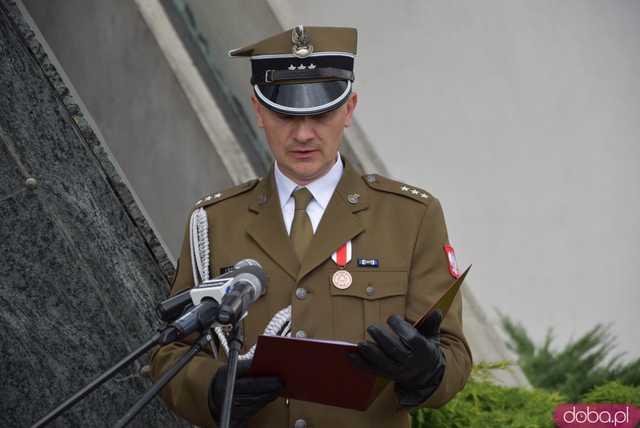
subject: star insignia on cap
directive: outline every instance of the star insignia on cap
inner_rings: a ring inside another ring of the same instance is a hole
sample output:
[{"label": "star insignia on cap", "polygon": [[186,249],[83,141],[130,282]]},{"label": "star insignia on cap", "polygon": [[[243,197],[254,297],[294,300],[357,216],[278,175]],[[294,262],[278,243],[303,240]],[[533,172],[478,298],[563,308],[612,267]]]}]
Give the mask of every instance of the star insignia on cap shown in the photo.
[{"label": "star insignia on cap", "polygon": [[222,193],[217,193],[213,195],[213,198],[216,199],[220,198],[222,195]]},{"label": "star insignia on cap", "polygon": [[420,193],[418,190],[414,189],[412,189],[411,192],[412,194],[416,195]]},{"label": "star insignia on cap", "polygon": [[205,197],[204,200],[205,201],[210,201],[212,198],[213,197],[209,195]]},{"label": "star insignia on cap", "polygon": [[421,193],[420,195],[421,197],[426,199],[426,198],[430,197],[425,193]]},{"label": "star insignia on cap", "polygon": [[315,69],[316,67],[316,65],[312,63],[312,65],[311,63],[308,67],[308,69]]},{"label": "star insignia on cap", "polygon": [[292,71],[296,70],[296,68],[292,63],[288,68],[288,70]]},{"label": "star insignia on cap", "polygon": [[402,186],[401,189],[403,191],[407,191],[410,189],[406,186]]},{"label": "star insignia on cap", "polygon": [[299,70],[303,70],[307,68],[304,64],[300,64],[297,68]]}]

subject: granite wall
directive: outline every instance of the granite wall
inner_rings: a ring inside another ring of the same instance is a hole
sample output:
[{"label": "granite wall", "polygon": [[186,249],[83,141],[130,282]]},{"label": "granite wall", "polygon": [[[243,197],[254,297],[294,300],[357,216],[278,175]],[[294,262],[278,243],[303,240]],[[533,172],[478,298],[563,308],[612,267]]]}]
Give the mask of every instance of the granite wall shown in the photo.
[{"label": "granite wall", "polygon": [[[152,307],[168,293],[168,276],[171,269],[158,255],[158,250],[132,209],[127,209],[126,193],[115,175],[105,167],[104,153],[81,114],[74,108],[67,91],[51,76],[55,74],[12,0],[0,0],[0,343],[2,382],[0,386],[0,427],[28,426],[147,339],[158,325]],[[108,426],[113,424],[151,384],[138,374],[140,368],[138,364],[124,371],[58,420],[51,426]],[[139,415],[131,426],[185,426],[157,400]]]},{"label": "granite wall", "polygon": [[[223,161],[206,132],[178,77],[170,65],[156,38],[141,14],[135,1],[67,0],[22,0],[23,4],[91,116],[104,140],[158,234],[175,260],[178,256],[187,216],[194,203],[204,195],[222,190],[234,184]],[[226,103],[220,99],[218,105],[224,107]],[[239,125],[230,129],[244,129]]]}]

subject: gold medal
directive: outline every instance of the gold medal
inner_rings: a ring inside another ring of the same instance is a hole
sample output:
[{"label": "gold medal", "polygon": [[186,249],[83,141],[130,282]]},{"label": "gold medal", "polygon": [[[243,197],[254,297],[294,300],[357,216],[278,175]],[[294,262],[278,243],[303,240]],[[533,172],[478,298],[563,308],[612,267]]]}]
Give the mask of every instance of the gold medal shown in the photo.
[{"label": "gold medal", "polygon": [[338,270],[333,274],[332,278],[332,282],[335,287],[342,290],[348,289],[352,283],[352,276],[348,271],[344,270]]}]

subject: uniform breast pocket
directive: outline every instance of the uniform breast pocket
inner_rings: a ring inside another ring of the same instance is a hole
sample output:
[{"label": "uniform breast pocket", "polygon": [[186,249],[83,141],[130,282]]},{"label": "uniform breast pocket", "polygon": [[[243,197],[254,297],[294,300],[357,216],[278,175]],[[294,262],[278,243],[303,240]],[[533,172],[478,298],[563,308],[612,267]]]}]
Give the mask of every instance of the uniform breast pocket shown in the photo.
[{"label": "uniform breast pocket", "polygon": [[347,289],[340,289],[331,284],[334,335],[338,339],[354,342],[366,339],[366,329],[370,324],[379,323],[386,323],[387,318],[394,314],[404,315],[408,283],[408,273],[403,271],[370,271],[351,271],[352,283]]}]

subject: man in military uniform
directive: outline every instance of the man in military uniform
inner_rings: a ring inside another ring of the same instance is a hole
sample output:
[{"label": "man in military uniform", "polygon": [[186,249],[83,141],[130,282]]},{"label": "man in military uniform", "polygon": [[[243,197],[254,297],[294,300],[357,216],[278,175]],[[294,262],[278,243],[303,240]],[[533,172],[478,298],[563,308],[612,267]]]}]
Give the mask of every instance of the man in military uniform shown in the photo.
[{"label": "man in military uniform", "polygon": [[[438,407],[446,403],[464,386],[471,369],[471,355],[462,331],[460,295],[456,298],[446,317],[436,311],[419,331],[411,325],[446,291],[458,274],[439,201],[426,191],[373,174],[360,176],[338,152],[344,128],[350,125],[358,97],[352,90],[354,57],[356,52],[356,29],[300,26],[229,54],[233,56],[250,57],[252,68],[253,102],[259,127],[263,128],[276,163],[268,176],[205,197],[196,204],[184,241],[172,293],[189,288],[247,257],[259,261],[269,277],[269,291],[253,305],[243,323],[246,353],[276,313],[289,307],[289,330],[294,337],[341,340],[359,343],[357,353],[351,354],[354,370],[366,369],[393,381],[365,412],[281,398],[282,383],[277,379],[246,376],[249,361],[241,362],[233,403],[232,425],[255,427],[410,427],[409,409],[419,406]],[[189,363],[162,392],[163,400],[177,413],[198,426],[217,426],[227,374],[225,356],[202,353]],[[172,366],[193,341],[188,340],[159,348],[153,355],[152,370],[155,379]]]}]

